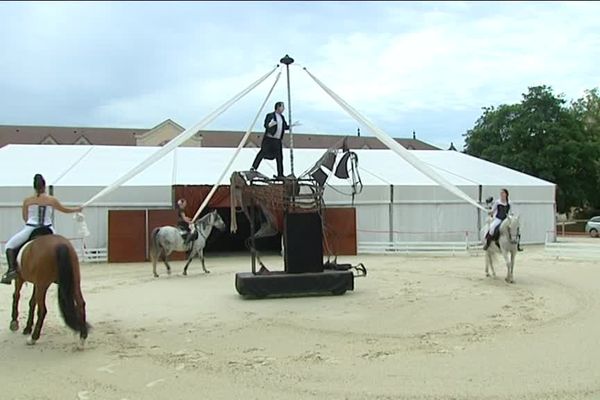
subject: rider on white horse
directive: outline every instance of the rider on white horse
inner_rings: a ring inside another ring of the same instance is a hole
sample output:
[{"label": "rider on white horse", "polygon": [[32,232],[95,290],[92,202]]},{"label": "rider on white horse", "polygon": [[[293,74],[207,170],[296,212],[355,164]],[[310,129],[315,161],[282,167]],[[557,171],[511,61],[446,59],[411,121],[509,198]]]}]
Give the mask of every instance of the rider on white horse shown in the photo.
[{"label": "rider on white horse", "polygon": [[52,225],[52,217],[54,209],[58,210],[65,213],[73,213],[82,211],[82,207],[70,208],[65,207],[54,197],[46,194],[46,183],[41,173],[34,176],[33,186],[35,190],[35,195],[27,198],[23,201],[22,210],[22,215],[25,225],[22,229],[10,238],[6,244],[6,254],[8,265],[8,271],[0,278],[0,283],[9,284],[16,277],[17,251],[29,238],[33,231],[44,226],[54,232]]},{"label": "rider on white horse", "polygon": [[193,224],[191,218],[186,216],[185,209],[187,205],[187,201],[183,198],[177,201],[176,208],[178,219],[177,223],[177,227],[181,230],[185,232],[184,242],[186,246],[192,240],[191,236],[191,232],[193,228]]},{"label": "rider on white horse", "polygon": [[491,213],[493,217],[493,220],[487,233],[485,238],[486,242],[483,248],[485,251],[490,245],[496,230],[501,224],[505,220],[509,213],[511,205],[509,201],[509,194],[507,189],[502,189],[500,193],[500,199],[495,201],[492,207]]}]

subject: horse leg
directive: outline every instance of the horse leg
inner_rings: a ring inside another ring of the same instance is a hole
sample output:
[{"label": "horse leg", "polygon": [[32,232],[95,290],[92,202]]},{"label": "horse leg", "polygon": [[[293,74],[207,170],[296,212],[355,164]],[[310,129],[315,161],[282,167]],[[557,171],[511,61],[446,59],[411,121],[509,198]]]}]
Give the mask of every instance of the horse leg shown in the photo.
[{"label": "horse leg", "polygon": [[495,279],[496,275],[495,270],[493,264],[493,257],[492,252],[488,250],[486,253],[487,257],[487,263],[489,263],[489,268],[490,268],[492,273],[492,277],[494,277]]},{"label": "horse leg", "polygon": [[206,269],[205,264],[205,258],[203,253],[203,249],[202,248],[199,252],[200,257],[201,259],[203,271],[206,273],[210,273],[210,271]]},{"label": "horse leg", "polygon": [[168,255],[166,251],[164,250],[163,250],[162,255],[163,257],[163,261],[165,265],[167,270],[167,274],[170,275],[171,273],[171,268],[168,262]]},{"label": "horse leg", "polygon": [[189,252],[188,258],[186,263],[184,267],[183,274],[184,276],[187,275],[187,271],[188,267],[195,256],[196,253],[193,250]]},{"label": "horse leg", "polygon": [[510,272],[509,270],[510,276],[510,283],[515,283],[514,278],[514,266],[516,255],[516,253],[517,249],[511,249],[511,251],[510,256],[511,254],[510,261]]},{"label": "horse leg", "polygon": [[15,290],[13,295],[12,318],[10,325],[10,330],[15,331],[19,329],[18,316],[18,309],[20,297],[20,292],[22,288],[23,281],[18,274],[15,280]]},{"label": "horse leg", "polygon": [[29,302],[29,309],[27,321],[26,326],[23,331],[23,335],[30,335],[32,331],[33,327],[33,322],[35,313],[36,303],[36,296],[37,288],[34,284],[34,288]]},{"label": "horse leg", "polygon": [[485,273],[486,277],[490,277],[489,270],[489,255],[488,251],[486,251],[485,256]]},{"label": "horse leg", "polygon": [[48,286],[43,287],[39,287],[36,291],[36,301],[38,310],[37,320],[31,337],[27,340],[27,344],[32,345],[36,343],[40,336],[42,327],[47,311],[45,301]]},{"label": "horse leg", "polygon": [[156,250],[154,249],[152,249],[150,255],[152,263],[152,267],[153,275],[156,279],[157,278],[160,276],[157,273],[156,269],[157,259],[159,255],[158,255]]},{"label": "horse leg", "polygon": [[507,268],[507,275],[505,279],[506,283],[511,283],[512,278],[511,275],[511,262],[509,258],[509,251],[506,249],[502,249],[501,247],[501,252],[506,264]]}]

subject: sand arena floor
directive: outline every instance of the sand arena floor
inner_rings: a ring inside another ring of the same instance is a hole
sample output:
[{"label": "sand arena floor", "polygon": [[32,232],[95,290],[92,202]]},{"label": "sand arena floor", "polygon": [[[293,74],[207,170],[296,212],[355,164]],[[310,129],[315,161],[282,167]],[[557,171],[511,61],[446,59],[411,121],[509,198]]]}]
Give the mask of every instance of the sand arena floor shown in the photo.
[{"label": "sand arena floor", "polygon": [[[558,261],[545,256],[542,247],[528,246],[517,258],[514,286],[504,283],[505,267],[497,266],[498,279],[485,278],[483,257],[442,257],[362,256],[341,260],[365,262],[370,274],[356,281],[356,290],[340,296],[255,300],[240,299],[234,288],[234,272],[249,270],[248,257],[209,257],[206,265],[213,273],[204,275],[198,262],[191,264],[189,277],[181,276],[182,263],[174,262],[174,275],[152,278],[150,263],[83,265],[83,289],[92,330],[85,351],[75,351],[75,337],[68,331],[59,315],[54,286],[48,294],[48,315],[40,341],[34,347],[26,346],[24,335],[8,331],[13,288],[0,286],[0,374],[2,399],[118,399],[483,399],[600,399],[600,263],[591,261]],[[21,300],[21,326],[26,318],[27,298]],[[282,265],[281,257],[267,257],[268,265]]]}]

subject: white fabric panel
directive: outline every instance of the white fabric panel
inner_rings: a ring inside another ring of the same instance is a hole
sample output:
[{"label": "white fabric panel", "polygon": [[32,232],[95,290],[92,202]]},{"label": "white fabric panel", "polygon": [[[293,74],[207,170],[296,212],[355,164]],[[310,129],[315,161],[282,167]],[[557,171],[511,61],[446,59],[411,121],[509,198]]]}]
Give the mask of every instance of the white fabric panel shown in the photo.
[{"label": "white fabric panel", "polygon": [[[158,147],[96,146],[88,153],[90,146],[59,145],[9,145],[0,149],[0,167],[14,172],[0,176],[0,187],[13,186],[31,187],[33,175],[40,171],[47,179],[48,184],[67,186],[102,186],[127,168],[134,166],[156,151]],[[554,188],[553,184],[519,172],[453,151],[410,151],[417,157],[435,169],[437,173],[454,185],[464,187],[483,185],[492,187],[519,186]],[[125,185],[135,186],[146,185],[167,186],[173,184],[212,184],[211,178],[217,178],[225,163],[235,150],[227,148],[178,148]],[[359,168],[365,185],[375,184],[422,185],[436,186],[434,182],[416,170],[390,150],[356,150],[359,160]],[[320,149],[295,149],[296,170],[300,173],[311,167],[326,150]],[[247,170],[258,150],[244,147],[231,170]],[[57,182],[52,181],[68,170],[67,174]],[[284,149],[285,163],[289,155],[288,149]],[[333,177],[329,184],[335,185],[337,180]]]},{"label": "white fabric panel", "polygon": [[[422,185],[394,185],[394,203],[412,203],[416,202],[433,203],[447,202],[450,203],[464,204],[464,202],[440,186]],[[478,186],[461,186],[458,187],[468,195],[475,199],[478,198]]]},{"label": "white fabric panel", "polygon": [[[157,151],[155,147],[107,146],[94,146],[91,152],[78,162],[77,166],[68,172],[53,185],[58,186],[94,186],[103,188],[111,184],[122,175],[123,171],[132,168]],[[123,186],[170,186],[172,181],[173,161],[174,157],[173,153],[169,153],[142,172],[123,184]]]},{"label": "white fabric panel", "polygon": [[471,241],[477,241],[477,228],[478,210],[467,204],[402,204],[393,206],[393,227],[395,232],[394,237],[395,241],[465,241],[467,232]]},{"label": "white fabric panel", "polygon": [[358,243],[365,242],[385,242],[389,241],[389,205],[361,205],[356,207],[356,211],[357,239]]},{"label": "white fabric panel", "polygon": [[[388,205],[390,201],[390,186],[365,186],[361,193],[356,195],[354,205],[366,204],[383,204]],[[335,186],[331,187],[327,186],[324,193],[324,199],[327,204],[332,206],[341,205],[352,205],[351,188],[347,186]]]},{"label": "white fabric panel", "polygon": [[[146,208],[146,206],[161,206],[172,207],[172,201],[171,194],[172,188],[169,186],[123,186],[103,197],[95,203],[85,208],[84,211],[87,216],[87,210],[95,206],[124,206]],[[91,186],[87,187],[54,187],[54,195],[64,204],[72,206],[82,204],[85,199],[98,192],[103,187],[97,186]]]},{"label": "white fabric panel", "polygon": [[535,204],[529,203],[525,204],[514,202],[515,208],[518,212],[520,219],[521,242],[526,244],[529,243],[543,243],[546,239],[546,234],[550,235],[549,239],[553,240],[555,236],[555,229],[554,204]]},{"label": "white fabric panel", "polygon": [[424,151],[415,151],[416,155],[424,162],[438,169],[443,169],[457,175],[478,183],[486,185],[496,185],[500,186],[504,185],[508,182],[513,185],[548,185],[549,182],[531,176],[484,160],[455,151],[444,151],[440,152]]},{"label": "white fabric panel", "polygon": [[484,185],[482,191],[482,199],[483,201],[490,196],[494,197],[494,200],[500,198],[500,193],[501,189],[506,188],[509,192],[511,202],[531,202],[538,203],[543,202],[550,203],[554,203],[555,197],[555,185],[515,185],[508,179],[506,179],[503,185]]},{"label": "white fabric panel", "polygon": [[41,173],[49,186],[51,184],[74,164],[89,150],[90,146],[74,146],[70,145],[66,146],[44,145],[8,145],[0,149],[0,171],[4,171],[0,175],[0,187],[12,186],[15,187],[25,187],[32,188],[33,182],[33,176],[37,173]]}]

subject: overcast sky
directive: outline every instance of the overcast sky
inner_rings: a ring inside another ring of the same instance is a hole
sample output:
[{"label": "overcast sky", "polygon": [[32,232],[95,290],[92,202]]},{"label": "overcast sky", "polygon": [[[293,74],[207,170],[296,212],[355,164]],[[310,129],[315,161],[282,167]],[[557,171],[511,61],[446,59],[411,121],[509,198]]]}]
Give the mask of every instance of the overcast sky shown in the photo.
[{"label": "overcast sky", "polygon": [[[384,2],[147,2],[0,3],[0,124],[61,125],[150,128],[168,117],[188,128],[269,70],[287,53],[380,127],[397,138],[410,136],[413,129],[422,140],[446,147],[452,141],[462,146],[462,135],[479,118],[481,107],[517,101],[529,85],[547,84],[570,99],[582,96],[583,90],[600,86],[600,3],[580,3]],[[314,85],[301,68],[291,68],[293,119],[302,121],[301,132],[355,134],[358,124],[343,112],[327,95]],[[270,87],[268,80],[207,128],[246,130]],[[276,100],[286,100],[285,81],[281,81],[268,107]]]}]

